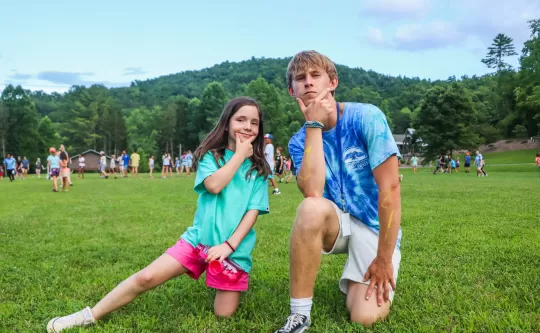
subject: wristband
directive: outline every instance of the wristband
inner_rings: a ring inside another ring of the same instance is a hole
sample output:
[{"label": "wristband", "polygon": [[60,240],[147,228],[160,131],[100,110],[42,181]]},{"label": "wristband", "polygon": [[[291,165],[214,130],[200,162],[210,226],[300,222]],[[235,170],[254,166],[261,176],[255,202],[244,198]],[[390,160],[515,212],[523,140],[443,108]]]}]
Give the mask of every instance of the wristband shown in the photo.
[{"label": "wristband", "polygon": [[322,129],[324,126],[324,124],[322,122],[318,121],[306,121],[304,125],[307,128],[318,128]]},{"label": "wristband", "polygon": [[227,240],[226,240],[224,243],[228,245],[231,249],[234,253],[236,250]]}]

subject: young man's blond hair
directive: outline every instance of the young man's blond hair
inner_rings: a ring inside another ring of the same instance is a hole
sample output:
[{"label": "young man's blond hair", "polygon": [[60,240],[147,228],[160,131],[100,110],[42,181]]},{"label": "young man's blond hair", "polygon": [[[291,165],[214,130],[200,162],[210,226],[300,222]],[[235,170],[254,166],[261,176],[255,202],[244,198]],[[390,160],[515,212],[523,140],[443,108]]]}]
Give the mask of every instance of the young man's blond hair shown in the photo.
[{"label": "young man's blond hair", "polygon": [[[334,63],[327,57],[323,55],[316,51],[310,50],[297,53],[291,60],[288,65],[287,72],[287,88],[292,89],[292,84],[294,80],[298,75],[306,72],[310,68],[317,69],[321,69],[325,71],[328,75],[331,81],[337,77],[337,71]],[[331,91],[332,95],[334,95],[334,91]]]}]

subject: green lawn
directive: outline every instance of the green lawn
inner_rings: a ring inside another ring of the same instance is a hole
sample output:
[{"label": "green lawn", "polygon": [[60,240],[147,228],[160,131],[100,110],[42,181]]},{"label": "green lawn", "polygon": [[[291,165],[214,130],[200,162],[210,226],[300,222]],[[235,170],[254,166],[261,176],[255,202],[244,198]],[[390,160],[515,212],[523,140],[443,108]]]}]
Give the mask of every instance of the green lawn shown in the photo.
[{"label": "green lawn", "polygon": [[[540,151],[535,149],[527,149],[523,150],[519,150],[502,152],[492,153],[482,153],[487,165],[492,164],[514,164],[527,163],[533,165],[535,164],[536,153]],[[454,158],[455,157],[459,156],[462,166],[464,163],[464,154],[454,154]],[[472,154],[472,163],[474,160],[474,151]]]},{"label": "green lawn", "polygon": [[[402,262],[396,295],[390,318],[369,329],[348,323],[344,297],[338,291],[337,281],[346,258],[342,256],[325,257],[318,278],[314,303],[312,332],[540,332],[540,177],[532,167],[528,172],[490,172],[489,177],[478,178],[471,174],[433,175],[425,168],[413,175],[410,169],[402,170],[403,222]],[[96,302],[119,282],[145,266],[165,251],[191,223],[195,210],[196,196],[192,190],[193,178],[149,179],[98,179],[94,173],[82,182],[74,179],[75,185],[68,193],[51,193],[49,181],[34,179],[10,183],[4,179],[0,184],[0,332],[44,332],[48,318],[73,312]],[[196,281],[184,277],[173,280],[136,299],[133,303],[108,316],[96,326],[71,332],[271,332],[282,324],[288,312],[288,238],[295,210],[302,197],[293,183],[280,186],[282,196],[271,196],[271,214],[262,217],[257,221],[258,242],[254,252],[254,264],[249,292],[244,295],[238,312],[232,319],[218,320],[213,316],[213,291],[206,288],[203,279]]]}]

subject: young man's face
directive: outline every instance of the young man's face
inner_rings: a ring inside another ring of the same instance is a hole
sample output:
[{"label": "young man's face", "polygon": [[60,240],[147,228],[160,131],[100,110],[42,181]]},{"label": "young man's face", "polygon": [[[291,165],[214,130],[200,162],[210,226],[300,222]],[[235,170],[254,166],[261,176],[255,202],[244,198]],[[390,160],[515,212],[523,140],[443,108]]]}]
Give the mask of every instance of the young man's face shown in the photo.
[{"label": "young man's face", "polygon": [[322,69],[309,67],[305,72],[298,72],[292,81],[292,88],[289,88],[289,92],[291,96],[301,99],[306,106],[310,104],[323,90],[330,88],[332,91],[336,89],[338,82],[337,77],[332,80],[330,80],[328,73]]}]

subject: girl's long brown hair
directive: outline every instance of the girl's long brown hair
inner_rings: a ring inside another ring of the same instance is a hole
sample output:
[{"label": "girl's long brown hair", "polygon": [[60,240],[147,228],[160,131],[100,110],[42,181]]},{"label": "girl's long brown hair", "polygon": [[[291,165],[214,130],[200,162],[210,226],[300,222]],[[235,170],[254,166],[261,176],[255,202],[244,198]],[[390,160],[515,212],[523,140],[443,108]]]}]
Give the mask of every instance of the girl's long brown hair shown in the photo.
[{"label": "girl's long brown hair", "polygon": [[225,105],[219,120],[216,125],[199,146],[194,153],[194,167],[196,168],[198,163],[208,151],[211,151],[216,162],[220,167],[225,164],[224,156],[228,143],[228,129],[229,123],[233,115],[242,107],[248,105],[257,107],[259,115],[259,131],[256,139],[252,142],[253,150],[253,154],[249,159],[253,163],[246,175],[247,180],[250,176],[253,170],[257,170],[258,175],[263,175],[266,180],[270,172],[270,168],[264,156],[264,143],[263,119],[261,110],[257,102],[253,98],[243,96],[234,98]]}]

